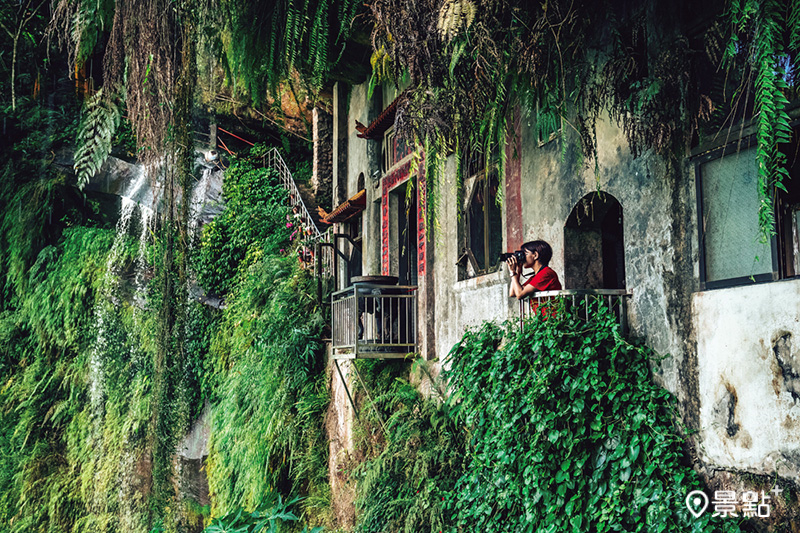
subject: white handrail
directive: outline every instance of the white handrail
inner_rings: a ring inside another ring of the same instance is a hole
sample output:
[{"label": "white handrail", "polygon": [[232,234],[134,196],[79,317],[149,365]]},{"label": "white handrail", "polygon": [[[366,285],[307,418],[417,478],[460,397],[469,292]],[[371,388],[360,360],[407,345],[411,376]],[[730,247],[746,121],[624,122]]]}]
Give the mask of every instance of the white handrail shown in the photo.
[{"label": "white handrail", "polygon": [[312,217],[305,204],[294,179],[291,172],[280,154],[277,148],[271,148],[263,157],[263,166],[275,169],[281,182],[290,194],[290,198],[295,198],[292,203],[292,207],[297,207],[301,210],[301,214],[313,230],[313,237],[318,238],[322,235]]}]

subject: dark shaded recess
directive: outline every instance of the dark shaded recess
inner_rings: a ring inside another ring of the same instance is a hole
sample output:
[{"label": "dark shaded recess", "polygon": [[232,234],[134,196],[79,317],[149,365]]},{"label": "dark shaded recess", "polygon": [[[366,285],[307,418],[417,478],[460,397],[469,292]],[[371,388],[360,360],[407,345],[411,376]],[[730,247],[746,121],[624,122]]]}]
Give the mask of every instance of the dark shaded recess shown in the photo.
[{"label": "dark shaded recess", "polygon": [[344,82],[350,85],[359,85],[365,82],[371,74],[370,58],[372,53],[371,45],[367,44],[362,44],[350,38],[344,48],[340,60],[331,72],[329,77],[331,82]]},{"label": "dark shaded recess", "polygon": [[787,332],[780,335],[773,341],[772,350],[782,374],[785,389],[789,392],[794,401],[800,400],[800,373],[795,365],[794,357],[792,353],[792,334]]},{"label": "dark shaded recess", "polygon": [[587,195],[576,204],[569,216],[565,225],[565,288],[620,289],[625,288],[625,274],[623,220],[622,206],[611,194],[594,192]]},{"label": "dark shaded recess", "polygon": [[726,430],[727,435],[732,438],[737,434],[740,428],[739,424],[735,420],[735,411],[738,401],[738,397],[734,388],[730,386],[726,386],[729,394],[728,403],[728,408]]}]

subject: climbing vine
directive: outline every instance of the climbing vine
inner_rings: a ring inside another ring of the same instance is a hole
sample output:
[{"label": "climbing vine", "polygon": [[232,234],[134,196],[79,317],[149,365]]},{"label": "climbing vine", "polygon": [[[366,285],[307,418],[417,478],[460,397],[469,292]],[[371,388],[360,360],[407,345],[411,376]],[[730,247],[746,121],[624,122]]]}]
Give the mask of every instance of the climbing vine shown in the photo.
[{"label": "climbing vine", "polygon": [[498,532],[539,531],[649,531],[738,532],[741,524],[734,519],[713,518],[710,512],[695,520],[684,505],[687,493],[702,487],[698,474],[686,465],[682,439],[674,426],[674,401],[669,393],[653,384],[648,363],[655,354],[643,347],[632,345],[621,336],[616,319],[607,309],[595,306],[589,308],[589,320],[579,319],[561,308],[545,320],[538,316],[521,331],[516,325],[499,326],[490,322],[466,334],[449,355],[450,367],[444,374],[450,396],[443,402],[444,387],[435,387],[427,400],[405,382],[399,382],[374,400],[386,419],[385,447],[358,469],[359,532],[384,531],[387,523],[392,531],[475,531]]}]

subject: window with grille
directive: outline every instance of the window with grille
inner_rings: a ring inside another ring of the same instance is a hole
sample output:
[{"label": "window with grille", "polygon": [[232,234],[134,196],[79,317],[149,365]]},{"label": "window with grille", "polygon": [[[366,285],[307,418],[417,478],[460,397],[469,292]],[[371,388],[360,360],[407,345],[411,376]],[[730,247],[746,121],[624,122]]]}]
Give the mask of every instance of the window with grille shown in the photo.
[{"label": "window with grille", "polygon": [[478,156],[467,165],[469,177],[464,180],[464,199],[461,232],[461,255],[458,262],[459,270],[459,279],[465,279],[488,273],[497,269],[499,265],[499,256],[502,251],[502,238],[503,234],[502,213],[500,201],[500,181],[496,167],[484,168],[482,156]]},{"label": "window with grille", "polygon": [[384,135],[382,142],[382,172],[385,173],[412,152],[413,145],[407,143],[400,137],[396,135],[393,127],[388,129]]}]

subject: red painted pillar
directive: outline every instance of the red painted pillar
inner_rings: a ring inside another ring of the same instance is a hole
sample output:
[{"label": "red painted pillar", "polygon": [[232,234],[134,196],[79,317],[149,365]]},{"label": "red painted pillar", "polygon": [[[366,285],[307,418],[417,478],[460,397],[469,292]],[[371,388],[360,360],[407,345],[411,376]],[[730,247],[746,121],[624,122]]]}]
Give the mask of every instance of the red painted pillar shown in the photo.
[{"label": "red painted pillar", "polygon": [[521,171],[521,112],[518,105],[513,109],[512,123],[506,137],[506,151],[505,168],[506,188],[505,192],[506,202],[506,235],[507,251],[517,250],[524,241],[522,218]]}]

